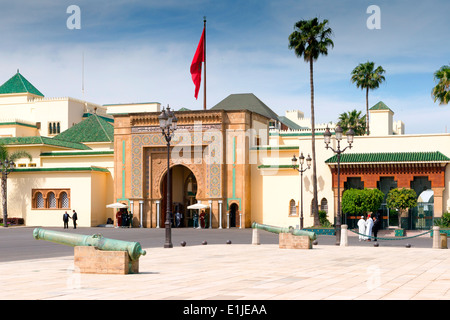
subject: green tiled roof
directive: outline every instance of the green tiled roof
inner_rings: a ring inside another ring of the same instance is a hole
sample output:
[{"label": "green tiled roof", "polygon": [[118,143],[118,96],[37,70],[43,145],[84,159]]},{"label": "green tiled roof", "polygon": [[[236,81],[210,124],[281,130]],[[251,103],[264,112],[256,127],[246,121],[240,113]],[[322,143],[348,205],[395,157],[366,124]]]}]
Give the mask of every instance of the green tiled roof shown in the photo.
[{"label": "green tiled roof", "polygon": [[91,167],[64,167],[48,168],[44,167],[36,168],[38,167],[26,168],[15,168],[14,167],[13,172],[68,172],[66,171],[75,172],[91,171],[98,172],[102,172],[109,173],[109,170],[105,168],[93,166],[89,166]]},{"label": "green tiled roof", "polygon": [[44,152],[39,155],[42,157],[54,157],[63,156],[61,157],[68,156],[75,156],[73,155],[80,156],[85,156],[83,155],[90,156],[94,155],[101,156],[107,156],[114,155],[114,151],[99,151],[89,150],[81,151],[75,150],[77,151],[60,151]]},{"label": "green tiled roof", "polygon": [[258,146],[252,147],[249,149],[254,150],[298,150],[299,148],[299,146],[281,145],[283,146]]},{"label": "green tiled roof", "polygon": [[[269,136],[281,136],[286,137],[305,136],[312,136],[312,132],[311,131],[305,132],[295,132],[285,131],[281,132],[275,131],[277,132],[269,132]],[[317,128],[315,131],[315,136],[323,136],[324,132],[325,131],[317,131]],[[334,131],[330,133],[333,135],[335,135]]]},{"label": "green tiled roof", "polygon": [[69,149],[88,150],[92,149],[81,143],[67,141],[59,140],[52,138],[41,136],[31,136],[29,137],[6,137],[0,138],[0,144],[3,145],[43,145],[41,144],[52,146],[60,147]]},{"label": "green tiled roof", "polygon": [[[114,123],[114,119],[111,117],[97,115],[108,122],[113,123]],[[93,113],[87,112],[89,113],[84,113],[82,117],[82,118],[86,118],[91,116],[95,114]]]},{"label": "green tiled roof", "polygon": [[[293,169],[293,166],[291,165],[262,165],[258,166],[258,169]],[[298,167],[298,166],[299,165],[295,166]]]},{"label": "green tiled roof", "polygon": [[383,102],[381,101],[379,102],[370,108],[370,110],[388,110],[393,111]]},{"label": "green tiled roof", "polygon": [[114,128],[112,124],[96,114],[94,114],[77,124],[66,130],[58,135],[54,137],[54,139],[75,142],[79,143],[94,142],[112,142],[114,139]]},{"label": "green tiled roof", "polygon": [[270,119],[278,120],[278,115],[274,112],[266,105],[253,94],[249,93],[247,94],[232,94],[211,108],[211,110],[248,110],[266,117]]},{"label": "green tiled roof", "polygon": [[[436,152],[404,152],[382,153],[357,153],[341,154],[341,163],[400,163],[423,162],[450,162],[450,158],[449,158],[437,150]],[[334,156],[325,161],[325,163],[337,163],[337,155]]]},{"label": "green tiled roof", "polygon": [[44,95],[37,89],[26,79],[21,75],[18,70],[18,72],[1,86],[0,87],[0,94],[24,93],[28,92],[43,97]]}]

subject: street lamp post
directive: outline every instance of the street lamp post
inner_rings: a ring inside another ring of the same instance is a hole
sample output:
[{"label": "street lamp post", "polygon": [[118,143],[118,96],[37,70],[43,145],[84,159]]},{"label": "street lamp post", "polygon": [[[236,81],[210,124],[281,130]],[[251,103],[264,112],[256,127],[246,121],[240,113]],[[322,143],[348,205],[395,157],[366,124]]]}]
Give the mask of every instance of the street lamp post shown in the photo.
[{"label": "street lamp post", "polygon": [[170,142],[173,136],[174,132],[177,128],[177,119],[172,110],[171,112],[169,105],[158,117],[163,136],[164,136],[167,143],[167,204],[165,224],[165,241],[164,248],[172,248],[173,246],[171,238],[171,217],[172,213],[171,206],[171,186],[170,163]]},{"label": "street lamp post", "polygon": [[343,130],[338,123],[335,129],[335,138],[337,142],[337,146],[336,150],[329,146],[331,138],[331,132],[327,126],[324,136],[324,141],[326,145],[326,149],[331,149],[337,156],[337,181],[338,205],[336,221],[335,225],[336,239],[336,245],[340,245],[341,225],[341,213],[340,190],[340,162],[341,154],[346,151],[347,148],[352,148],[353,139],[355,134],[351,127],[347,132],[347,138],[348,146],[341,150],[340,146],[340,142],[343,137]]},{"label": "street lamp post", "polygon": [[2,187],[3,215],[3,223],[4,227],[7,227],[7,178],[8,174],[12,171],[14,167],[14,162],[11,160],[7,160],[1,161],[0,160],[1,180]]},{"label": "street lamp post", "polygon": [[301,175],[301,195],[300,208],[301,212],[300,219],[300,229],[303,229],[303,218],[304,220],[303,211],[303,172],[304,172],[311,167],[311,162],[312,160],[309,154],[307,158],[306,157],[307,167],[303,170],[303,166],[305,158],[302,152],[299,158],[299,162],[300,164],[298,169],[297,164],[297,159],[294,154],[294,156],[292,159],[292,163],[293,169],[298,171]]}]

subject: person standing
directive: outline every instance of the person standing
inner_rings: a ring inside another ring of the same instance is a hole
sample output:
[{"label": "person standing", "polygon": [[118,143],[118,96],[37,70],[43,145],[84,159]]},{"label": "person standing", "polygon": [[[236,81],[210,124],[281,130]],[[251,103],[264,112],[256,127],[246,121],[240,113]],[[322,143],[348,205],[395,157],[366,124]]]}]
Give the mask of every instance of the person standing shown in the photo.
[{"label": "person standing", "polygon": [[72,220],[73,220],[74,229],[76,229],[77,224],[76,222],[78,218],[77,219],[77,214],[75,210],[73,210]]},{"label": "person standing", "polygon": [[377,241],[377,234],[379,230],[381,227],[381,222],[375,215],[374,217],[373,232],[374,236],[374,240]]},{"label": "person standing", "polygon": [[63,215],[64,229],[67,229],[68,227],[69,217],[70,219],[69,213],[68,215],[67,210]]},{"label": "person standing", "polygon": [[201,228],[205,228],[205,212],[202,210],[200,214],[200,226]]},{"label": "person standing", "polygon": [[117,227],[121,227],[122,225],[122,215],[121,211],[117,211],[116,215]]},{"label": "person standing", "polygon": [[366,223],[364,219],[364,216],[361,216],[360,219],[357,224],[359,229],[359,241],[364,240],[366,240],[365,233],[366,227]]},{"label": "person standing", "polygon": [[368,217],[366,221],[366,231],[367,241],[371,241],[372,232],[373,224],[373,220],[369,214]]},{"label": "person standing", "polygon": [[195,229],[199,227],[199,222],[198,224],[199,216],[197,211],[194,211],[193,218],[193,228]]},{"label": "person standing", "polygon": [[179,228],[181,224],[181,221],[182,215],[178,210],[175,215],[176,221],[176,227]]}]

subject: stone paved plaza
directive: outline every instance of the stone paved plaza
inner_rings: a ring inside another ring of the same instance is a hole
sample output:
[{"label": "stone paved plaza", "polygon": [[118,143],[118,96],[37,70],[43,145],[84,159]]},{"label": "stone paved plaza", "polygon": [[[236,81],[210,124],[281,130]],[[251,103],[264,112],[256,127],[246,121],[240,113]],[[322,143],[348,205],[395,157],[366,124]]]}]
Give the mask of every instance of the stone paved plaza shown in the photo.
[{"label": "stone paved plaza", "polygon": [[450,251],[443,249],[392,247],[316,245],[312,250],[301,250],[279,249],[277,244],[252,245],[248,244],[207,244],[182,247],[176,244],[173,249],[147,248],[147,255],[140,258],[140,273],[127,275],[80,274],[74,270],[73,255],[41,259],[0,262],[0,286],[3,299],[25,299],[64,300],[69,299],[106,300],[115,299],[140,300],[283,300],[369,300],[450,299]]}]

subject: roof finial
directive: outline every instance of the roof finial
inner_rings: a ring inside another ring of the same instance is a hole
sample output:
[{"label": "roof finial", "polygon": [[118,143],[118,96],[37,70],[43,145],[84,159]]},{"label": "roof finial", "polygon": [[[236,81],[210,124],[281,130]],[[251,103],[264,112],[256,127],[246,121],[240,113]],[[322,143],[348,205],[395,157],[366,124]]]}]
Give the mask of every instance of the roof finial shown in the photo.
[{"label": "roof finial", "polygon": [[17,68],[17,73],[19,73],[19,68]]}]

